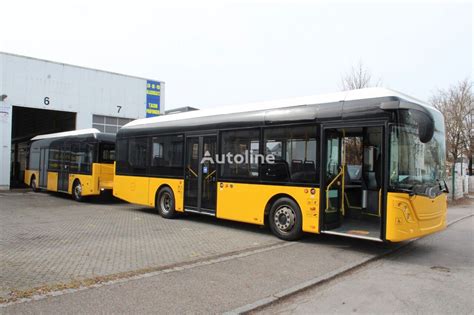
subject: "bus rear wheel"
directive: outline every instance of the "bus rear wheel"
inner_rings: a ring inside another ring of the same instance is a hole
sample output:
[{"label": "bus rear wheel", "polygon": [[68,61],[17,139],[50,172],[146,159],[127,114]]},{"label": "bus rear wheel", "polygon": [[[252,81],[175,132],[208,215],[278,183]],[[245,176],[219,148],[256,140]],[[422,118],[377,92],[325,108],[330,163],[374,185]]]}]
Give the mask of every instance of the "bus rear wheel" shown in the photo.
[{"label": "bus rear wheel", "polygon": [[155,203],[155,206],[159,214],[164,218],[171,219],[176,217],[175,204],[175,200],[173,192],[169,187],[163,187],[163,188],[159,190]]},{"label": "bus rear wheel", "polygon": [[274,202],[269,212],[269,217],[268,219],[271,231],[275,235],[279,238],[288,241],[294,241],[299,239],[303,236],[302,225],[302,218],[301,211],[297,203],[291,199],[286,197],[278,199]]},{"label": "bus rear wheel", "polygon": [[76,180],[73,185],[72,191],[72,195],[74,200],[80,202],[83,200],[82,191],[82,186],[79,180]]},{"label": "bus rear wheel", "polygon": [[33,192],[37,192],[38,190],[37,185],[36,178],[34,175],[31,179],[30,184],[30,186],[33,191]]}]

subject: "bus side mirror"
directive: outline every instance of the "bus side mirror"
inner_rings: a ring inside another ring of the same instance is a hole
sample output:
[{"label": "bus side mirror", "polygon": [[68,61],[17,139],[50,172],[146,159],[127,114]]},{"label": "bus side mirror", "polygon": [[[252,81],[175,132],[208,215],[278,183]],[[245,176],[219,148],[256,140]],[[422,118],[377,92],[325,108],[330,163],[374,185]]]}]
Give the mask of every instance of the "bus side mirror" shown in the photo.
[{"label": "bus side mirror", "polygon": [[418,128],[419,134],[419,138],[422,143],[426,143],[430,141],[432,138],[434,134],[434,123],[428,120],[423,120],[419,122]]},{"label": "bus side mirror", "polygon": [[416,122],[418,126],[418,130],[419,138],[422,143],[426,143],[430,141],[432,138],[434,134],[434,121],[432,117],[427,114],[427,113],[416,110],[409,110],[410,116],[414,117],[413,118]]}]

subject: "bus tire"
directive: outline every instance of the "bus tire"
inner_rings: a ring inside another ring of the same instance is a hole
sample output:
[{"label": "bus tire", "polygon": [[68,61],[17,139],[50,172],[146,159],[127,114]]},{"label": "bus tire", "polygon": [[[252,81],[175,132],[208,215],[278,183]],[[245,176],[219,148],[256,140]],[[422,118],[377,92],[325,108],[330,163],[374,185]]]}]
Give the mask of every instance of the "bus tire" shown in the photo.
[{"label": "bus tire", "polygon": [[74,181],[72,189],[72,196],[75,201],[79,202],[83,201],[82,190],[82,186],[79,180],[75,180],[77,181]]},{"label": "bus tire", "polygon": [[175,200],[173,192],[169,187],[164,187],[159,190],[155,203],[155,206],[158,212],[163,218],[170,219],[175,218],[177,214],[175,210]]},{"label": "bus tire", "polygon": [[33,192],[38,192],[37,182],[36,181],[36,177],[33,175],[31,178],[30,182],[30,186]]},{"label": "bus tire", "polygon": [[268,220],[272,233],[282,240],[293,241],[300,239],[303,235],[302,226],[302,216],[300,208],[295,201],[286,197],[278,199],[273,203],[269,212],[269,216]]}]

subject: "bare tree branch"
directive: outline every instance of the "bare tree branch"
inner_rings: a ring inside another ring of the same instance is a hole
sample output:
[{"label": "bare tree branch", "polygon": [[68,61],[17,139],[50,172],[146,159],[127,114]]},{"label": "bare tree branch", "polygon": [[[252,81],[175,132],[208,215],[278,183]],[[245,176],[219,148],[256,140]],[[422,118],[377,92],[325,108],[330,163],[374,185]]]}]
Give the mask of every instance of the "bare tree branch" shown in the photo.
[{"label": "bare tree branch", "polygon": [[469,79],[465,79],[452,86],[445,90],[439,90],[431,97],[431,104],[443,113],[445,120],[446,137],[447,145],[448,159],[453,162],[462,156],[466,156],[470,159],[469,168],[472,175],[472,160],[474,152],[474,136],[473,132],[474,104],[474,96],[472,92],[473,83]]},{"label": "bare tree branch", "polygon": [[381,86],[381,79],[374,80],[370,71],[363,63],[364,62],[360,61],[356,65],[351,68],[351,71],[345,74],[341,78],[341,84],[340,86],[341,90],[348,90],[359,89],[363,88]]}]

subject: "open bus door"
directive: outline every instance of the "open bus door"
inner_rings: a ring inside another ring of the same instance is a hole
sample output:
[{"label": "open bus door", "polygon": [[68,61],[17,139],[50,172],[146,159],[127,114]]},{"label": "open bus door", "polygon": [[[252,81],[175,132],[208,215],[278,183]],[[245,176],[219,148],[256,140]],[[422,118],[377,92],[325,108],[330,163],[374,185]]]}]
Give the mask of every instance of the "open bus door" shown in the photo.
[{"label": "open bus door", "polygon": [[384,215],[382,207],[384,194],[382,194],[384,157],[382,153],[384,148],[383,141],[383,128],[380,124],[372,127],[325,127],[323,131],[323,149],[322,200],[321,204],[322,216],[322,233],[341,235],[374,240],[382,240],[382,224]]}]

